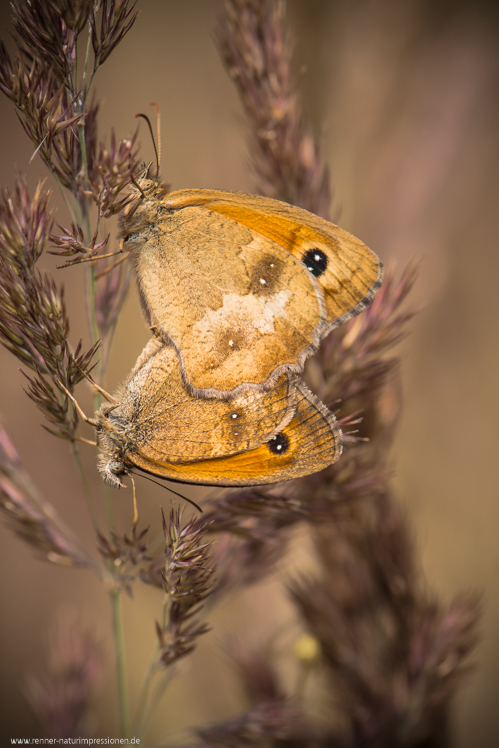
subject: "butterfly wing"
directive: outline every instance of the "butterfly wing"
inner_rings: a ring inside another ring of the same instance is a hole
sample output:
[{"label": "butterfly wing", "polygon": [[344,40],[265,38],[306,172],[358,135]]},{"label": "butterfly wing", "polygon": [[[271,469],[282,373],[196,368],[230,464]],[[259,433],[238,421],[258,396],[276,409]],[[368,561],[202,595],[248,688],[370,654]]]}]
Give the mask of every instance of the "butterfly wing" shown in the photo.
[{"label": "butterfly wing", "polygon": [[[303,270],[301,262],[290,253],[284,252],[275,242],[230,218],[196,205],[167,210],[154,226],[131,235],[135,237],[127,242],[133,254],[141,301],[149,321],[177,349],[184,381],[193,393],[204,396],[231,396],[244,389],[268,390],[285,370],[301,370],[305,360],[318,346],[322,333],[324,311],[321,291],[314,277]],[[240,387],[247,382],[251,387]]]},{"label": "butterfly wing", "polygon": [[[383,268],[376,254],[354,236],[341,228],[303,209],[270,198],[222,192],[219,197],[210,197],[204,205],[207,209],[232,218],[240,224],[273,241],[297,258],[318,281],[324,292],[326,312],[326,323],[322,330],[322,336],[360,313],[372,300],[382,282]],[[205,199],[205,194],[214,195],[216,191],[190,190],[189,193],[197,192],[200,199]]]},{"label": "butterfly wing", "polygon": [[304,476],[318,471],[335,462],[342,453],[342,434],[332,413],[314,396],[296,375],[288,375],[295,392],[296,410],[292,421],[272,438],[254,449],[230,456],[185,463],[169,463],[167,456],[159,457],[156,446],[143,441],[138,449],[128,451],[126,458],[129,468],[136,467],[154,475],[178,481],[195,484],[231,486],[260,485],[279,482]]},{"label": "butterfly wing", "polygon": [[146,448],[150,460],[167,459],[170,463],[187,462],[225,456],[253,449],[282,429],[293,417],[295,409],[294,392],[285,374],[280,378],[272,391],[259,393],[247,392],[231,400],[194,398],[184,387],[180,375],[178,358],[175,350],[153,339],[148,345],[118,395],[119,406],[106,408],[107,418],[104,422],[104,429],[114,444],[114,448],[102,447],[112,460],[112,452],[133,454]]},{"label": "butterfly wing", "polygon": [[142,305],[150,323],[178,352],[183,380],[192,393],[205,397],[230,397],[246,389],[269,390],[284,371],[300,372],[307,357],[317,350],[320,341],[330,330],[359,313],[372,299],[381,283],[382,266],[375,254],[361,242],[344,230],[304,210],[269,198],[212,190],[185,190],[166,194],[164,187],[162,193],[153,192],[122,225],[124,241],[133,254]]}]

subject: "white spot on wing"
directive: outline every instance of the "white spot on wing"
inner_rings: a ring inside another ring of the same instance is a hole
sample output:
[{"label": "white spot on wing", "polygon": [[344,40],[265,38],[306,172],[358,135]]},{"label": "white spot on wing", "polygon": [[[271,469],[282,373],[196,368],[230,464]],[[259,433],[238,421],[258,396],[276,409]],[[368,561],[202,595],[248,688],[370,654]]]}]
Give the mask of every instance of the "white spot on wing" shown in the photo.
[{"label": "white spot on wing", "polygon": [[249,342],[261,335],[274,333],[274,319],[286,317],[286,307],[292,295],[291,291],[285,288],[277,293],[264,297],[257,297],[252,294],[241,295],[234,293],[223,294],[223,305],[218,310],[207,310],[203,318],[196,322],[193,328],[193,334],[200,340],[204,340],[209,345],[210,338],[214,341],[217,331],[230,329],[236,331],[240,331]]}]

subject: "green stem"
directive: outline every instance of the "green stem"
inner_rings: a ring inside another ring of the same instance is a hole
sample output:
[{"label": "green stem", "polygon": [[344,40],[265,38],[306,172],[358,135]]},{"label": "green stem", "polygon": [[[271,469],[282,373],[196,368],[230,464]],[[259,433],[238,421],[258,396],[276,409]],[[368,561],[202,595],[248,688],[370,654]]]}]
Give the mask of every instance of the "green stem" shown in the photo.
[{"label": "green stem", "polygon": [[131,739],[130,719],[127,692],[127,685],[122,615],[120,593],[115,589],[110,592],[115,646],[116,664],[116,668],[118,684],[118,692],[120,723],[120,731],[121,737]]},{"label": "green stem", "polygon": [[[154,693],[149,699],[149,707],[148,714],[145,715],[146,719],[141,726],[141,732],[145,729],[149,718],[155,711],[159,705],[171,681],[175,674],[176,668],[170,664],[164,671],[160,680],[156,680],[155,689]],[[152,678],[151,683],[152,685]]]},{"label": "green stem", "polygon": [[[87,297],[87,311],[89,320],[89,324],[92,342],[94,345],[99,339],[99,335],[96,312],[96,291],[95,287],[96,283],[95,276],[96,274],[94,264],[87,265],[85,278]],[[96,381],[99,382],[101,373],[101,363],[99,358],[96,367]],[[96,408],[99,409],[102,402],[102,396],[98,391],[95,396]]]},{"label": "green stem", "polygon": [[82,465],[78,446],[76,442],[72,442],[72,454],[82,483],[83,491],[88,510],[94,529],[98,532],[100,532],[99,523],[94,502],[92,496]]},{"label": "green stem", "polygon": [[[96,314],[95,293],[95,267],[92,265],[88,268],[86,276],[87,296],[87,311],[92,341],[95,344],[99,339],[99,334]],[[88,168],[84,124],[80,124],[78,128],[80,145],[82,157],[82,165],[84,172],[84,185],[86,190],[88,190]],[[90,213],[87,207],[84,217],[87,243],[91,241]],[[96,366],[97,374],[97,381],[99,380],[101,371],[100,359]],[[98,392],[96,398],[97,409],[100,408],[102,400]]]},{"label": "green stem", "polygon": [[112,530],[114,527],[114,513],[111,493],[109,485],[104,485],[104,497],[106,514],[107,524],[109,529]]},{"label": "green stem", "polygon": [[[123,627],[120,592],[115,588],[110,591],[115,649],[118,692],[120,731],[122,738],[131,739],[130,718],[128,700]],[[86,288],[87,312],[92,341],[96,343],[99,339],[99,334],[96,311],[96,287],[95,268],[92,264],[88,269],[86,275]],[[83,99],[80,103],[81,111],[85,111],[88,97],[93,80],[93,73],[87,88],[87,80],[91,41],[91,36],[89,32],[82,81],[82,91]],[[79,138],[84,176],[84,189],[89,190],[88,162],[85,137],[85,124],[83,121],[78,127]],[[105,485],[104,491],[107,524],[110,531],[114,526],[114,517],[111,493],[109,487]],[[88,243],[92,238],[90,223],[90,206],[88,198],[81,207],[85,224],[85,229]],[[98,410],[102,402],[102,397],[100,393],[96,393],[95,399]],[[97,365],[97,381],[101,376],[101,364],[100,359]]]},{"label": "green stem", "polygon": [[[116,659],[120,726],[122,737],[131,738],[130,721],[127,692],[125,657],[122,616],[119,592],[116,588],[110,591]],[[95,344],[99,339],[96,311],[95,274],[95,267],[89,266],[86,275],[86,282],[87,312],[92,340]],[[87,191],[89,184],[88,173],[88,165],[86,147],[84,122],[78,128],[84,175],[84,186]],[[114,527],[114,518],[111,493],[109,487],[105,485],[104,492],[107,522],[109,531]],[[83,207],[85,227],[88,242],[91,242],[90,215],[88,201]],[[101,393],[96,393],[95,399],[97,409],[99,409],[102,401]],[[97,365],[97,380],[100,380],[101,366],[99,361]]]},{"label": "green stem", "polygon": [[[158,702],[157,698],[150,703],[150,693],[154,677],[158,672],[157,668],[159,647],[160,646],[156,645],[142,686],[137,710],[136,725],[136,734],[141,737],[146,727],[148,719],[148,707],[150,704],[149,713],[152,713],[154,706],[154,701]],[[169,596],[166,592],[163,599],[162,614],[162,627],[164,630],[169,602]]]},{"label": "green stem", "polygon": [[[74,44],[75,52],[75,59],[72,77],[73,79],[73,85],[75,90],[78,85],[78,34],[75,34]],[[74,92],[73,95],[74,97]]]},{"label": "green stem", "polygon": [[93,79],[93,75],[91,80],[87,91],[85,90],[87,78],[90,53],[91,43],[91,33],[89,32],[87,41],[87,45],[85,59],[84,68],[82,80],[82,91],[84,96],[84,100],[83,105],[86,106],[86,104],[90,90]]},{"label": "green stem", "polygon": [[147,721],[147,710],[150,691],[155,671],[154,665],[157,658],[157,647],[156,647],[153,655],[151,664],[147,672],[140,692],[137,710],[137,716],[135,722],[135,731],[136,736],[142,739]]},{"label": "green stem", "polygon": [[55,172],[52,173],[60,191],[71,218],[72,222],[76,224],[77,220],[73,209],[67,198],[66,194],[58,176]]}]

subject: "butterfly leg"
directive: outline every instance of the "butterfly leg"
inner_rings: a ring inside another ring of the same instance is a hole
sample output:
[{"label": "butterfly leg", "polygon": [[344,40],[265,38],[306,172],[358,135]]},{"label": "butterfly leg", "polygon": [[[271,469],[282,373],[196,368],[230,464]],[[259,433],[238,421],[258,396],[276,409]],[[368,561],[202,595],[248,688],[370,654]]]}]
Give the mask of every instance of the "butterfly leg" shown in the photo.
[{"label": "butterfly leg", "polygon": [[87,262],[91,262],[110,257],[123,253],[123,249],[120,249],[114,252],[101,255],[97,255],[88,257],[80,258],[74,260],[68,261],[61,265],[55,266],[59,269],[62,269]]},{"label": "butterfly leg", "polygon": [[112,271],[127,259],[129,255],[127,254],[123,254],[122,257],[115,262],[106,269],[99,273],[95,276],[95,280],[98,280],[107,274]]},{"label": "butterfly leg", "polygon": [[82,420],[91,425],[95,428],[98,428],[100,424],[94,419],[87,417],[85,413],[82,410],[77,401],[73,395],[56,376],[54,380],[58,386],[67,396],[73,403]]},{"label": "butterfly leg", "polygon": [[102,388],[93,379],[89,373],[85,373],[85,376],[93,387],[109,402],[116,407],[119,403],[115,398]]}]

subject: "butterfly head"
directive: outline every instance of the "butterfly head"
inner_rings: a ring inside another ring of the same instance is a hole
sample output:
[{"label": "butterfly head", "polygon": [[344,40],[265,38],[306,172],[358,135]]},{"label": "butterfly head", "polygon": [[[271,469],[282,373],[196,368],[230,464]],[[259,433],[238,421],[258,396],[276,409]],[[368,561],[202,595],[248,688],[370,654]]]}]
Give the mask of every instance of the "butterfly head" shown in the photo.
[{"label": "butterfly head", "polygon": [[131,233],[140,231],[157,220],[158,206],[163,198],[170,192],[170,186],[162,182],[158,176],[150,176],[150,165],[142,171],[130,184],[130,194],[132,198],[121,219],[121,232],[124,239]]},{"label": "butterfly head", "polygon": [[98,470],[104,482],[111,487],[116,488],[125,488],[125,486],[120,478],[128,473],[123,457],[125,451],[126,437],[124,429],[120,427],[120,422],[114,418],[110,418],[108,414],[111,410],[104,405],[96,414],[95,419],[98,425],[96,427],[99,449]]}]

